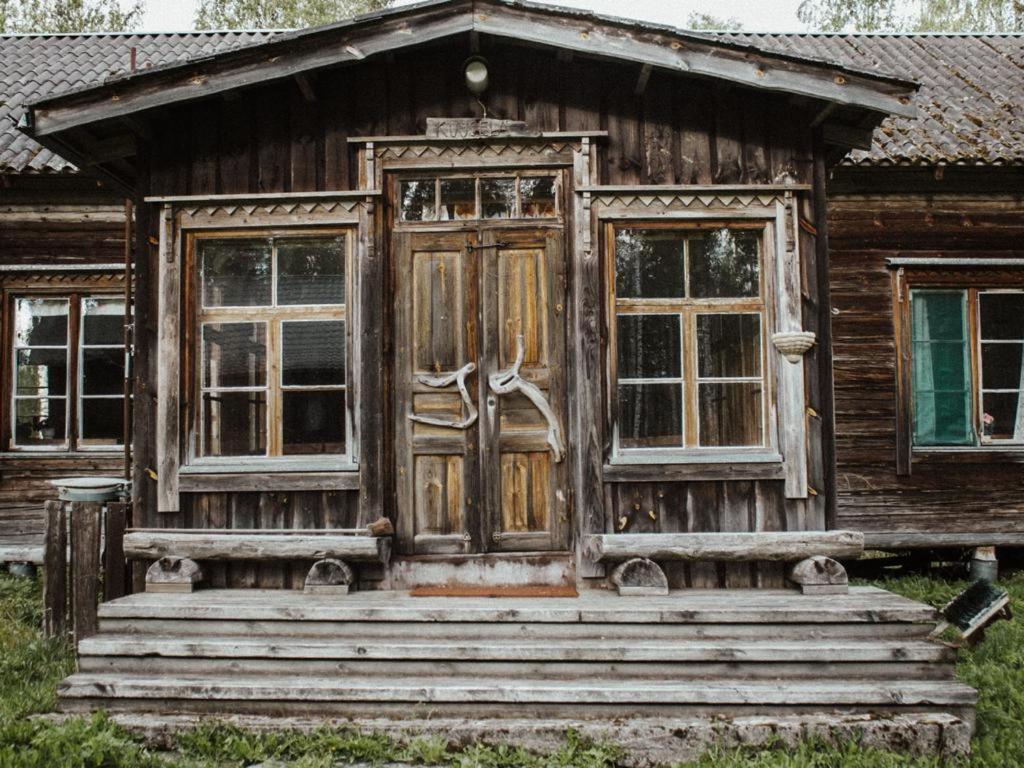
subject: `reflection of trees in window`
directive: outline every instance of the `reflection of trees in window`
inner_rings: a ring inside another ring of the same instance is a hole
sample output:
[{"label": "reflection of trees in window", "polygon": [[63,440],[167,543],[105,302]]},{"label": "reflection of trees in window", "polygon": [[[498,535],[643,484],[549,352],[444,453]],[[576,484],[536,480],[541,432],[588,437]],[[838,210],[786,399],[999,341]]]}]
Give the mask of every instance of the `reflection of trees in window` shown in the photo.
[{"label": "reflection of trees in window", "polygon": [[687,228],[644,227],[617,229],[615,239],[616,440],[620,449],[763,446],[765,442],[763,353],[764,309],[760,280],[760,230],[725,228],[710,230]]}]

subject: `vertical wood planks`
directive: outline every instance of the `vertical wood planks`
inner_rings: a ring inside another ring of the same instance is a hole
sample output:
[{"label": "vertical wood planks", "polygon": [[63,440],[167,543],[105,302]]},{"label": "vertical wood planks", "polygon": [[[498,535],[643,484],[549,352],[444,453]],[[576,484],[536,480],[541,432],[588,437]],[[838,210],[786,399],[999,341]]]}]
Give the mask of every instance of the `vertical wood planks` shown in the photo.
[{"label": "vertical wood planks", "polygon": [[126,589],[126,563],[123,547],[123,537],[126,529],[128,505],[124,502],[111,502],[107,504],[104,532],[103,563],[103,572],[104,600],[109,601],[124,596]]},{"label": "vertical wood planks", "polygon": [[159,328],[157,346],[158,369],[157,378],[156,458],[157,468],[157,511],[163,513],[179,513],[178,483],[180,406],[180,336],[180,295],[181,263],[176,252],[171,207],[165,206],[160,213],[159,258]]},{"label": "vertical wood planks", "polygon": [[66,630],[65,622],[67,606],[67,521],[63,501],[50,500],[45,503],[44,573],[43,598],[44,604],[43,627],[44,634],[49,637],[61,637]]},{"label": "vertical wood planks", "polygon": [[71,511],[71,552],[72,596],[71,600],[75,646],[84,638],[92,636],[98,629],[97,602],[100,571],[101,505],[96,502],[74,502]]}]

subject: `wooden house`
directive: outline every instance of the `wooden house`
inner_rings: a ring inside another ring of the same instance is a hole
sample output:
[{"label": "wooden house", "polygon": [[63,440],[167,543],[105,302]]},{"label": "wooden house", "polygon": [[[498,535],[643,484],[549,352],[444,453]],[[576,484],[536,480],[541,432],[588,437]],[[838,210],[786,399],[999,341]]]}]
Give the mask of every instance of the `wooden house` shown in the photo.
[{"label": "wooden house", "polygon": [[[890,714],[933,749],[962,750],[972,720],[973,692],[953,681],[949,653],[926,641],[932,611],[873,588],[819,597],[786,591],[787,565],[812,555],[857,556],[865,544],[904,546],[892,533],[932,531],[908,490],[954,509],[939,463],[962,462],[953,451],[912,444],[909,413],[932,390],[912,386],[912,322],[902,312],[913,216],[936,239],[934,212],[889,220],[891,194],[909,211],[945,201],[929,187],[960,172],[864,162],[894,129],[917,126],[919,85],[896,60],[838,51],[842,38],[697,34],[509,0],[429,1],[317,29],[276,34],[184,62],[125,72],[88,87],[33,99],[20,124],[24,134],[132,201],[132,526],[124,548],[150,570],[149,590],[101,606],[99,635],[81,642],[81,672],[62,684],[62,707],[137,711],[402,717],[425,711],[455,718],[524,715],[565,727],[567,705],[584,721],[627,709],[638,717],[791,715],[808,728],[818,714],[863,728]],[[1010,168],[998,223],[1019,213]],[[818,572],[809,587],[845,592],[840,572]],[[877,207],[861,248],[854,212]],[[623,594],[674,590],[669,597],[613,597],[609,585]],[[973,457],[992,455],[981,430]]]}]

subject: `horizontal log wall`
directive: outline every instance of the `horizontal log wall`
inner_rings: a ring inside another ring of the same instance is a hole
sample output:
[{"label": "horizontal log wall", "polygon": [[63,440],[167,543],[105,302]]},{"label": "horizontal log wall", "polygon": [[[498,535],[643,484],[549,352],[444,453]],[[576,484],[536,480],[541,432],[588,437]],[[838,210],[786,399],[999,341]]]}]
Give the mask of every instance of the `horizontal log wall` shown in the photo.
[{"label": "horizontal log wall", "polygon": [[952,532],[1024,532],[1024,457],[1014,453],[984,452],[973,454],[914,456],[909,477],[896,476],[896,362],[891,275],[884,262],[887,257],[965,258],[1024,258],[1024,206],[1020,197],[978,194],[944,195],[881,193],[833,197],[829,204],[829,222],[836,404],[838,527],[877,533],[901,531]]},{"label": "horizontal log wall", "polygon": [[37,192],[30,196],[11,192],[0,205],[0,264],[23,264],[70,265],[96,263],[124,263],[125,213],[123,201],[115,195],[75,197],[57,191],[52,194]]}]

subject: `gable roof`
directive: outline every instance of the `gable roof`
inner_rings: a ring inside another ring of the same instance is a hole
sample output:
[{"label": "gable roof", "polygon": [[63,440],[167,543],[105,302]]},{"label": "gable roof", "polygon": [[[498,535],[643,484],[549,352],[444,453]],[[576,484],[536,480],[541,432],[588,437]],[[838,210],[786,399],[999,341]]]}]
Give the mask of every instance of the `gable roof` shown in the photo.
[{"label": "gable roof", "polygon": [[894,35],[890,34],[788,34],[722,33],[727,37],[753,43],[766,49],[820,57],[864,69],[876,68],[886,71],[899,71],[920,83],[917,117],[890,116],[874,131],[871,150],[853,150],[843,162],[855,165],[1024,165],[1024,34],[985,35],[951,34]]},{"label": "gable roof", "polygon": [[73,173],[78,171],[72,163],[42,146],[16,128],[28,102],[60,93],[96,85],[130,73],[132,49],[136,51],[136,69],[143,70],[166,64],[204,57],[266,39],[274,33],[244,31],[240,32],[204,32],[173,34],[82,34],[0,35],[0,173]]}]

